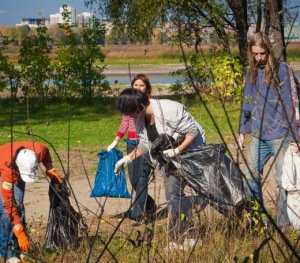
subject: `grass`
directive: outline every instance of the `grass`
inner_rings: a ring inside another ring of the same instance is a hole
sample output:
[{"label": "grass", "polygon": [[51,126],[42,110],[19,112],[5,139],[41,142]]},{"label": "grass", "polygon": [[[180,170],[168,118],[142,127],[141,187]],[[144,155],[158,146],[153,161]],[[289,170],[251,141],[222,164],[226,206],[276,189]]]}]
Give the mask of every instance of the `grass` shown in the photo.
[{"label": "grass", "polygon": [[145,64],[150,65],[156,65],[171,64],[175,64],[184,63],[182,62],[182,58],[179,54],[177,55],[168,54],[164,54],[157,57],[146,57],[148,56],[142,57],[134,57],[136,58],[130,57],[125,59],[123,58],[119,58],[107,57],[105,60],[105,64],[110,65],[129,65],[127,64],[134,65],[141,65]]},{"label": "grass", "polygon": [[288,59],[288,61],[299,62],[300,60],[300,48],[290,48],[292,49],[288,49],[287,53]]},{"label": "grass", "polygon": [[[145,45],[131,44],[133,45],[108,45],[101,48],[106,56],[105,61],[105,65],[117,65],[124,66],[129,64],[134,65],[147,64],[156,65],[171,64],[175,64],[182,63],[182,58],[180,49],[176,46],[155,44]],[[300,61],[300,45],[296,43],[290,43],[287,50],[288,56],[288,60],[295,62]],[[9,56],[12,61],[17,62],[19,47],[13,46],[11,44],[5,54]],[[192,54],[194,48],[189,48],[185,51],[187,55]],[[57,48],[55,47],[52,51],[51,56],[52,58],[56,56]],[[232,52],[237,55],[237,48],[233,46]],[[204,46],[203,49],[206,50],[210,49],[210,46]]]},{"label": "grass", "polygon": [[[59,150],[67,149],[68,141],[68,128],[70,124],[70,149],[79,148],[89,149],[93,151],[98,150],[109,144],[113,139],[120,123],[120,116],[115,107],[115,99],[109,98],[95,98],[89,103],[74,99],[69,103],[56,100],[51,100],[44,104],[40,104],[36,99],[32,99],[29,104],[29,118],[26,113],[27,108],[25,102],[14,102],[13,109],[13,134],[14,140],[28,138],[31,136],[19,133],[26,133],[29,127],[33,134],[39,135],[49,141]],[[208,142],[213,142],[220,141],[218,134],[203,105],[196,97],[172,97],[172,99],[178,100],[187,105],[188,109],[200,124],[205,128]],[[11,123],[10,101],[2,99],[0,105],[0,123],[1,127],[0,134],[0,143],[10,141],[11,131],[10,133]],[[209,100],[207,104],[211,111],[217,123],[225,137],[232,141],[230,130],[219,102],[214,100]],[[239,103],[229,103],[226,107],[229,112],[234,129],[236,132],[239,113]]]},{"label": "grass", "polygon": [[[134,228],[127,224],[123,224],[122,231],[118,231],[108,246],[108,248],[118,261],[131,263],[138,262],[152,262],[257,262],[254,257],[258,256],[259,262],[272,262],[272,258],[277,262],[284,262],[284,259],[278,247],[284,252],[286,257],[290,262],[294,262],[292,257],[285,244],[276,233],[261,227],[257,226],[251,230],[247,230],[242,226],[229,230],[229,224],[232,224],[233,219],[226,218],[216,215],[212,216],[211,211],[202,212],[201,218],[194,217],[195,226],[192,232],[200,241],[193,251],[191,249],[186,251],[174,250],[164,250],[168,243],[166,231],[166,220],[160,221],[153,226],[151,225]],[[42,238],[35,242],[34,249],[31,254],[36,258],[41,259],[45,262],[86,262],[89,251],[88,243],[84,241],[78,249],[52,252],[42,248],[43,242]],[[90,262],[96,262],[97,257],[100,255],[104,246],[102,241],[107,242],[112,234],[113,228],[109,230],[103,223],[100,228],[98,235],[91,237],[95,241],[91,255]],[[138,230],[143,234],[146,228],[154,230],[154,238],[148,247],[145,242],[139,247],[132,246],[128,239],[135,239]],[[105,252],[100,262],[113,262],[110,254]],[[297,243],[297,239],[291,233],[287,235],[293,245]],[[259,251],[259,248],[270,234],[273,238],[266,242]]]},{"label": "grass", "polygon": [[[97,151],[111,142],[120,122],[120,114],[115,110],[115,98],[95,98],[90,102],[74,99],[69,103],[53,99],[44,104],[39,103],[37,99],[31,99],[29,113],[30,118],[26,118],[26,103],[15,101],[12,108],[9,100],[2,99],[0,105],[0,124],[2,128],[0,132],[0,144],[10,140],[10,109],[13,109],[13,124],[14,131],[25,132],[28,126],[35,133],[50,141],[59,150],[66,150],[68,139],[68,127],[70,123],[70,145],[71,149],[79,148],[91,151]],[[229,226],[233,219],[225,219],[209,210],[200,214],[202,218],[194,218],[195,225],[201,234],[202,245],[198,246],[190,256],[188,252],[172,251],[168,254],[162,250],[167,245],[166,220],[158,221],[154,228],[155,234],[149,253],[151,262],[163,262],[162,258],[168,262],[252,262],[255,251],[270,233],[266,232],[258,227],[251,231],[245,231],[243,223],[237,230],[230,231]],[[136,230],[126,223],[121,225],[122,231],[118,231],[108,247],[120,262],[148,262],[148,249],[145,244],[141,247],[135,248],[127,241],[129,235],[133,239],[136,235]],[[46,262],[86,262],[89,250],[87,242],[83,242],[80,248],[73,250],[69,250],[53,252],[45,250],[43,246],[44,238],[44,231],[40,231],[40,238],[35,232],[31,235],[34,239],[34,246],[31,255]],[[192,96],[174,96],[168,97],[184,103],[195,118],[205,128],[208,142],[214,143],[219,142],[220,138],[213,123],[205,109],[203,102]],[[223,109],[219,101],[210,98],[205,101],[227,142],[232,142],[233,138]],[[270,262],[270,258],[274,257],[278,263],[284,260],[278,249],[279,245],[287,255],[287,249],[277,234],[272,232],[273,239],[260,252],[260,262]],[[107,242],[114,228],[101,221],[100,231],[97,236],[92,225],[89,236],[96,239],[92,255],[91,262],[94,262],[104,247],[99,238]],[[226,104],[226,109],[234,130],[237,131],[239,116],[239,101],[237,100]],[[106,252],[100,262],[111,262],[111,256]],[[28,138],[28,136],[14,133],[14,139]],[[108,218],[110,224],[116,225],[119,223]],[[145,225],[138,228],[143,233]],[[291,242],[296,243],[296,239],[290,238]],[[30,259],[27,262],[37,262]]]}]

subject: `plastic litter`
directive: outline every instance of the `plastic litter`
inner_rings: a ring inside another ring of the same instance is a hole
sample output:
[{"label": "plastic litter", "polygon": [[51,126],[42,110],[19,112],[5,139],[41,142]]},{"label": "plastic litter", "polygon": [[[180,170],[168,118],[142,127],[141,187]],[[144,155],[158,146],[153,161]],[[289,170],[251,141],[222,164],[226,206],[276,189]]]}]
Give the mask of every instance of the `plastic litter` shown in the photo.
[{"label": "plastic litter", "polygon": [[51,181],[49,188],[49,192],[50,206],[47,227],[44,247],[48,249],[69,248],[75,248],[79,246],[81,228],[85,225],[80,215],[71,205],[69,198],[70,194],[66,184],[64,181],[61,185],[56,184]]},{"label": "plastic litter", "polygon": [[181,155],[173,159],[166,160],[162,154],[163,150],[170,148],[170,145],[174,145],[174,142],[171,142],[170,138],[166,138],[166,135],[161,135],[152,145],[151,149],[152,157],[158,161],[160,166],[163,166],[167,171],[173,167],[177,167],[177,175],[184,177],[188,184],[195,192],[200,194],[206,198],[209,204],[210,204],[223,214],[236,213],[240,212],[247,204],[243,183],[242,175],[240,171],[233,161],[225,154],[225,146],[222,144],[213,144],[201,145],[196,149],[182,153]]},{"label": "plastic litter", "polygon": [[127,188],[125,173],[123,169],[118,176],[114,173],[114,169],[116,162],[122,158],[123,156],[122,152],[121,152],[115,148],[108,152],[106,151],[102,151],[98,153],[99,161],[95,179],[94,186],[91,193],[90,197],[104,197],[127,198],[131,198]]}]

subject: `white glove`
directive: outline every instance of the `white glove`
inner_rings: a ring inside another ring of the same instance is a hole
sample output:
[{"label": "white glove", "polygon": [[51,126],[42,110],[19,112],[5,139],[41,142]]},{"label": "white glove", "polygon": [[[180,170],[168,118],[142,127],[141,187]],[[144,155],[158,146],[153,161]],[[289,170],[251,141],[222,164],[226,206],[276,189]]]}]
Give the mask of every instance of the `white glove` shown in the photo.
[{"label": "white glove", "polygon": [[107,151],[111,151],[112,149],[116,147],[119,141],[116,137],[113,142],[107,147]]},{"label": "white glove", "polygon": [[245,137],[245,135],[243,134],[239,134],[239,136],[237,140],[238,140],[238,141],[239,146],[242,150],[243,148]]},{"label": "white glove", "polygon": [[163,151],[163,155],[168,158],[172,158],[180,154],[180,152],[179,148],[174,148],[176,149],[170,149]]},{"label": "white glove", "polygon": [[297,143],[293,142],[289,144],[289,148],[290,152],[294,154],[298,154],[299,153],[299,149]]},{"label": "white glove", "polygon": [[129,159],[128,155],[126,155],[115,164],[114,173],[117,175],[119,175],[121,170],[125,167],[130,163],[133,162]]}]

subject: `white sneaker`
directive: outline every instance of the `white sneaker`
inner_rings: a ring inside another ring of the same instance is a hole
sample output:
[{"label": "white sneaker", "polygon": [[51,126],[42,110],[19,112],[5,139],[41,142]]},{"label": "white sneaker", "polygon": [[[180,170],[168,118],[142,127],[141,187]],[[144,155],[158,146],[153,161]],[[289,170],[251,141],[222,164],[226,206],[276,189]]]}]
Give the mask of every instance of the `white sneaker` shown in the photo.
[{"label": "white sneaker", "polygon": [[183,250],[183,245],[179,243],[172,241],[173,242],[169,242],[168,245],[163,249],[167,252],[168,251],[172,252],[174,250]]},{"label": "white sneaker", "polygon": [[7,262],[5,263],[21,263],[21,260],[17,257],[11,257],[5,261]]},{"label": "white sneaker", "polygon": [[198,242],[196,239],[185,239],[183,243],[171,242],[166,246],[164,250],[166,251],[170,251],[170,252],[174,250],[188,250],[198,245],[202,245],[202,242],[199,238]]},{"label": "white sneaker", "polygon": [[186,251],[187,250],[196,246],[201,245],[202,245],[202,241],[200,238],[199,240],[193,239],[185,239],[183,243],[183,247]]}]

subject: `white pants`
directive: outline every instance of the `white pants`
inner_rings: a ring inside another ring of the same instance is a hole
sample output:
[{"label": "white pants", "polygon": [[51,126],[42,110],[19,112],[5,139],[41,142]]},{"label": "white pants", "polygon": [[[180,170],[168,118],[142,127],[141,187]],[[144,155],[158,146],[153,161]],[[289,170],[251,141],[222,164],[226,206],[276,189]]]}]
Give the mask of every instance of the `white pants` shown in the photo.
[{"label": "white pants", "polygon": [[289,191],[287,195],[287,211],[288,217],[292,226],[297,230],[300,230],[300,191]]}]

